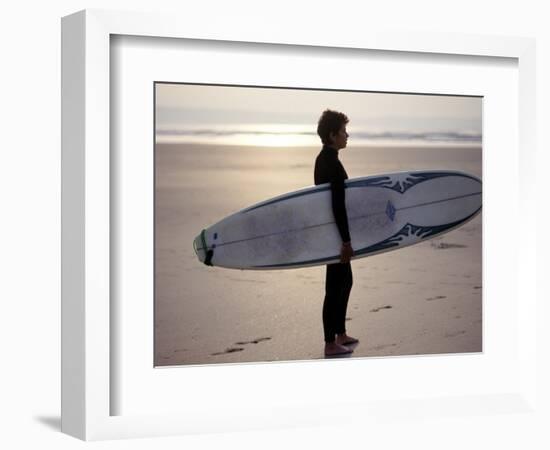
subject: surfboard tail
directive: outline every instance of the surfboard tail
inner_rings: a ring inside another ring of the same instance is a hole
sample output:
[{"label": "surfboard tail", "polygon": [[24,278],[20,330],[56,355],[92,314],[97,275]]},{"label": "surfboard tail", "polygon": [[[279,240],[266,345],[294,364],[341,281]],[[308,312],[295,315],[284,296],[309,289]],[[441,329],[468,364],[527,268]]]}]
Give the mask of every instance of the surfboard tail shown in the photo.
[{"label": "surfboard tail", "polygon": [[205,249],[202,248],[201,234],[197,235],[193,242],[193,248],[196,255],[200,262],[204,263],[206,257],[206,253]]},{"label": "surfboard tail", "polygon": [[212,265],[213,249],[209,249],[206,242],[205,230],[202,230],[200,234],[193,240],[193,247],[196,255],[200,262],[210,266]]}]

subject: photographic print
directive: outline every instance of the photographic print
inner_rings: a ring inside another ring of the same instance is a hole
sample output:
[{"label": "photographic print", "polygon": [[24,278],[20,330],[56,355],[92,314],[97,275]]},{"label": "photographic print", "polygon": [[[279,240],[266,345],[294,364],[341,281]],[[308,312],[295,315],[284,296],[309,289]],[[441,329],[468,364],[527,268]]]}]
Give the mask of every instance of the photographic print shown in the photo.
[{"label": "photographic print", "polygon": [[172,366],[482,352],[482,97],[192,84],[159,82],[155,86],[155,367]]}]

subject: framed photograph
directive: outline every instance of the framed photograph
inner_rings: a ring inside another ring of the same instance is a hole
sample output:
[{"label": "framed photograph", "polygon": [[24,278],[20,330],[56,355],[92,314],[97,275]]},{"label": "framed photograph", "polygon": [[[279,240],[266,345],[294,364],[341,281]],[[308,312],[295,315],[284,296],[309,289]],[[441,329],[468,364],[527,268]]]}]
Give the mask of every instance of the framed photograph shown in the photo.
[{"label": "framed photograph", "polygon": [[[155,82],[155,367],[169,366],[320,359],[332,357],[357,357],[482,352],[482,186],[482,96],[429,95]],[[322,112],[324,121],[337,119],[348,120],[344,147],[336,150],[348,173],[361,176],[349,179],[346,190],[348,227],[354,251],[351,287],[344,295],[333,295],[332,281],[341,265],[326,263],[340,250],[336,223],[330,217],[331,196],[325,186],[303,190],[315,183],[314,163],[318,157],[317,182],[322,181],[322,157],[328,152],[317,133],[317,123]],[[332,315],[354,333],[330,337]],[[212,240],[212,260],[206,265],[201,239]],[[200,231],[230,215],[210,233]],[[347,116],[328,110],[328,106],[346,111]],[[381,253],[407,249],[399,255]]]},{"label": "framed photograph", "polygon": [[[257,429],[330,423],[341,420],[396,420],[404,414],[451,415],[493,414],[506,407],[517,413],[533,411],[535,396],[535,284],[526,260],[536,246],[519,238],[534,224],[533,187],[527,174],[534,164],[534,42],[528,39],[442,34],[402,34],[381,31],[330,36],[314,28],[305,36],[253,28],[206,30],[166,15],[91,11],[66,16],[62,23],[63,67],[62,398],[62,430],[85,440]],[[323,151],[334,151],[346,171],[348,194],[376,186],[393,195],[366,229],[363,216],[348,202],[351,245],[383,228],[388,234],[353,248],[353,286],[332,337],[350,352],[327,352],[328,263],[334,264],[340,249],[322,255],[330,240],[340,240],[338,220],[331,221],[327,234],[310,234],[324,226],[315,193],[330,201],[331,184],[316,178],[316,160]],[[314,221],[298,229],[292,221],[280,225],[263,210],[253,218],[273,228],[262,234],[248,228],[242,236],[226,238],[227,228],[212,227],[223,220],[240,220],[238,213],[295,202],[287,218],[301,214]],[[345,122],[324,138],[320,117],[327,110],[345,114]],[[266,259],[283,242],[303,249],[300,258]],[[343,374],[356,389],[345,398],[325,388]],[[412,223],[410,217],[436,217],[452,199],[452,221]],[[254,251],[229,250],[252,240],[259,242]],[[460,190],[458,176],[469,179],[468,192]],[[438,182],[420,193],[411,187]],[[390,247],[414,238],[410,246]],[[415,216],[405,215],[416,207],[422,210]]]}]

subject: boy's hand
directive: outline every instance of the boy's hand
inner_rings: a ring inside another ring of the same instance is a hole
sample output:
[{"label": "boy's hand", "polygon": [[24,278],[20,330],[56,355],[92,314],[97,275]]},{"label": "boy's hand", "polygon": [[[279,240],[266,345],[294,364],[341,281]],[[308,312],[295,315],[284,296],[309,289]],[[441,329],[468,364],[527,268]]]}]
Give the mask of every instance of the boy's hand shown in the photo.
[{"label": "boy's hand", "polygon": [[340,256],[340,262],[343,263],[349,263],[351,258],[354,254],[354,252],[350,242],[344,242],[342,244]]}]

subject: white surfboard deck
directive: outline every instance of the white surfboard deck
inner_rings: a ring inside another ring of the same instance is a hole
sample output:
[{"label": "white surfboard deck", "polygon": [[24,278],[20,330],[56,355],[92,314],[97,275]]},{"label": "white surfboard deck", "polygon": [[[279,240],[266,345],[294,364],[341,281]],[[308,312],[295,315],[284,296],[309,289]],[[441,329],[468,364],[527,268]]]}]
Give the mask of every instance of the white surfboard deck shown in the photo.
[{"label": "white surfboard deck", "polygon": [[[470,220],[480,212],[482,204],[482,184],[480,179],[467,173],[443,170],[429,170],[383,174],[346,180],[346,205],[351,240],[356,259],[406,247],[450,231]],[[288,193],[253,205],[227,217],[202,231],[195,239],[193,245],[199,261],[220,267],[253,270],[286,269],[328,264],[339,262],[339,255],[342,241],[335,223],[332,209],[330,187],[328,183]],[[211,260],[207,260],[207,252],[211,252]]]}]

